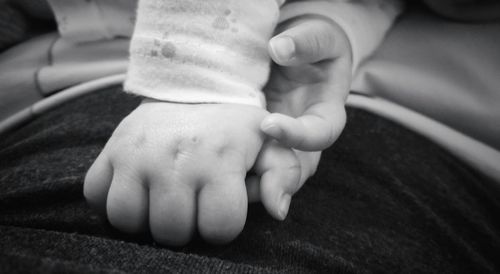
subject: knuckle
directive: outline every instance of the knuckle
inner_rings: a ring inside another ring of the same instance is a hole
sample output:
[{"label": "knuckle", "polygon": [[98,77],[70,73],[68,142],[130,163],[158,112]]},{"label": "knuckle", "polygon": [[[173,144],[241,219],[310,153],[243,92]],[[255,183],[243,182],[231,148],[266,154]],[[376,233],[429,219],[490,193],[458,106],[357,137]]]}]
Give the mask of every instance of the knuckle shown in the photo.
[{"label": "knuckle", "polygon": [[297,162],[289,165],[284,168],[283,169],[289,173],[287,174],[294,175],[300,175],[302,169],[300,163]]},{"label": "knuckle", "polygon": [[301,163],[295,154],[293,156],[289,158],[289,160],[281,169],[287,174],[292,177],[299,176],[302,172],[302,167]]},{"label": "knuckle", "polygon": [[307,53],[311,59],[313,59],[316,61],[322,57],[322,39],[320,31],[316,31],[311,34],[311,35],[308,40],[308,45],[309,52]]}]

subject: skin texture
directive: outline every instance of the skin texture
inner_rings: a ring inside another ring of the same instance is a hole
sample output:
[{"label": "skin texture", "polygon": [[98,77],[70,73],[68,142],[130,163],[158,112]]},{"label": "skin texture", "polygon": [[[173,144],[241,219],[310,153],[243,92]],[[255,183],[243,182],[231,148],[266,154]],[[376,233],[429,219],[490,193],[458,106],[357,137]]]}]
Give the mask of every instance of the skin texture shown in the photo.
[{"label": "skin texture", "polygon": [[[352,59],[352,51],[347,36],[337,24],[327,18],[311,16],[303,16],[283,23],[277,30],[277,35],[270,41],[269,52],[276,64],[273,68],[269,82],[265,89],[269,111],[273,113],[268,115],[261,124],[262,131],[275,140],[267,143],[262,149],[256,164],[257,175],[247,180],[248,193],[251,201],[261,200],[269,213],[277,219],[281,220],[285,218],[290,204],[291,196],[301,188],[307,179],[315,173],[321,154],[320,150],[327,148],[338,138],[344,127],[346,119],[345,108],[345,100],[350,90]],[[288,43],[275,42],[284,37]],[[289,45],[291,40],[292,50]]]},{"label": "skin texture", "polygon": [[[285,30],[271,40],[270,45],[270,53],[274,61],[278,64],[272,71],[271,79],[265,89],[269,110],[275,114],[268,115],[261,125],[261,129],[287,146],[306,151],[317,151],[329,147],[337,139],[345,124],[345,101],[350,89],[351,79],[352,54],[348,38],[340,27],[333,22],[323,17],[305,16],[285,23],[280,27]],[[288,58],[283,58],[283,54],[279,54],[281,49],[274,46],[275,42],[283,39],[293,41],[293,51]]]},{"label": "skin texture", "polygon": [[207,104],[191,105],[149,101],[142,104],[121,122],[87,174],[84,186],[84,194],[90,205],[105,214],[112,225],[122,231],[129,233],[138,233],[149,229],[155,240],[161,244],[178,246],[186,244],[191,238],[196,228],[205,240],[212,243],[225,243],[234,239],[242,230],[246,219],[247,209],[247,196],[245,185],[246,172],[251,168],[261,148],[264,139],[258,128],[267,111],[256,107],[231,104]]},{"label": "skin texture", "polygon": [[[83,192],[91,206],[106,215],[111,224],[119,230],[130,233],[139,233],[149,230],[157,242],[177,246],[187,244],[196,229],[207,242],[221,244],[232,240],[242,231],[246,218],[247,202],[261,201],[272,216],[279,220],[285,219],[293,195],[316,170],[320,157],[319,151],[331,145],[343,129],[345,122],[344,100],[349,90],[351,71],[351,49],[345,33],[333,22],[325,18],[307,16],[288,21],[281,25],[269,46],[270,55],[277,64],[273,67],[270,81],[265,90],[271,115],[265,110],[242,105],[222,104],[193,105],[146,101],[122,121],[87,174]],[[285,60],[273,40],[282,37],[292,40],[293,50]],[[252,166],[256,175],[245,179],[245,175]]]}]

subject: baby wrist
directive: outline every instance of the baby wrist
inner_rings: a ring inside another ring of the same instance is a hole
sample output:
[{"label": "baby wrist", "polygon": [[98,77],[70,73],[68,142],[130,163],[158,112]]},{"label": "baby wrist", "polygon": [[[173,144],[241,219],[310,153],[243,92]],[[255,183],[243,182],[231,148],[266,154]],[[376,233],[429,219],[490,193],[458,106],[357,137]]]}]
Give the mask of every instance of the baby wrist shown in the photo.
[{"label": "baby wrist", "polygon": [[273,32],[279,16],[278,6],[275,0],[242,1],[238,0],[140,0],[138,9],[137,21],[130,48],[130,60],[125,90],[132,93],[164,101],[187,103],[237,103],[265,107],[265,101],[262,89],[268,79],[270,67],[270,58],[267,52],[267,44]]}]

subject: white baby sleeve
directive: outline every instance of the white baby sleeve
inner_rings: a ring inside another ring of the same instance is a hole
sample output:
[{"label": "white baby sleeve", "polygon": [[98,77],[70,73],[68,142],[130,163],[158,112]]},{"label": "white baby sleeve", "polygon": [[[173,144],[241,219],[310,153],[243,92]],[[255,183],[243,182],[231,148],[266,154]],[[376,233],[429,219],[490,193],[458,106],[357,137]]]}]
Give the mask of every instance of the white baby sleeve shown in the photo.
[{"label": "white baby sleeve", "polygon": [[281,12],[280,22],[282,22],[301,15],[314,14],[324,16],[336,22],[345,32],[350,42],[353,55],[353,75],[355,73],[360,64],[366,57],[370,56],[379,45],[392,25],[395,19],[400,13],[402,9],[402,0],[324,0],[322,1],[302,1],[292,2],[284,6]]},{"label": "white baby sleeve", "polygon": [[265,107],[265,99],[261,90],[267,81],[270,69],[270,59],[267,49],[268,42],[272,35],[279,17],[279,8],[276,0],[255,0],[249,1],[231,0],[139,0],[136,24],[130,47],[130,61],[124,90],[135,94],[164,101],[187,103],[237,103]]}]

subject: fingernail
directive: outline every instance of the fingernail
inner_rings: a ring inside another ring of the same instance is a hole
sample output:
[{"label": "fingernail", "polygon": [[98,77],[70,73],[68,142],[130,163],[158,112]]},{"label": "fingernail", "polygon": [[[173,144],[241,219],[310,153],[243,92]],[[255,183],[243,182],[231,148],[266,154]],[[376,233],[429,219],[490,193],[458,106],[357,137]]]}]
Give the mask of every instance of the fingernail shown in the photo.
[{"label": "fingernail", "polygon": [[282,221],[283,220],[286,218],[286,217],[288,213],[290,204],[291,202],[291,195],[286,193],[281,196],[279,207],[279,213]]},{"label": "fingernail", "polygon": [[263,127],[263,131],[267,134],[272,136],[275,138],[279,138],[282,134],[282,129],[276,125],[275,124],[271,124]]},{"label": "fingernail", "polygon": [[295,49],[295,44],[292,38],[287,36],[280,36],[282,37],[277,37],[271,40],[270,45],[271,50],[275,56],[280,60],[278,61],[287,61],[293,58],[295,53],[296,47]]}]

